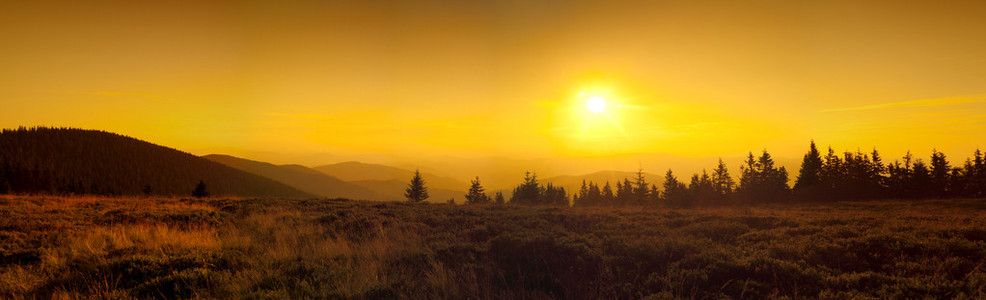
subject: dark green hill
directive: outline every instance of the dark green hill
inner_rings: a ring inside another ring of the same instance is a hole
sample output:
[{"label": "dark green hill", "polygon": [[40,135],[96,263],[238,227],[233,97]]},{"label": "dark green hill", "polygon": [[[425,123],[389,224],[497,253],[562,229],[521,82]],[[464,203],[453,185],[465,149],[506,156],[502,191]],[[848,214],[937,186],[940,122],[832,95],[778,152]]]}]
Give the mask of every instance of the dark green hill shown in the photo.
[{"label": "dark green hill", "polygon": [[151,194],[160,195],[189,195],[199,181],[204,181],[213,196],[269,196],[306,197],[311,195],[270,179],[238,170],[191,154],[128,137],[103,131],[62,128],[22,128],[15,130],[5,129],[0,132],[0,192],[27,193],[134,195],[143,194],[148,187]]}]

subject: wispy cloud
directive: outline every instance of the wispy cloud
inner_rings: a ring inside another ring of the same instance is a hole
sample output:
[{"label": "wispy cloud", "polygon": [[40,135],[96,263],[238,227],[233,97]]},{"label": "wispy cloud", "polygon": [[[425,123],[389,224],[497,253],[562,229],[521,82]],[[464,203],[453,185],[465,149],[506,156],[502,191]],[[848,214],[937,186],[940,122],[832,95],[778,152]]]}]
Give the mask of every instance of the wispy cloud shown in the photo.
[{"label": "wispy cloud", "polygon": [[78,94],[98,96],[113,97],[129,97],[150,98],[163,98],[159,95],[145,94],[136,93],[120,92],[84,92]]},{"label": "wispy cloud", "polygon": [[819,112],[831,112],[854,111],[871,110],[895,108],[931,107],[954,105],[976,103],[982,103],[986,102],[986,95],[975,95],[971,96],[938,98],[915,100],[860,106],[853,107],[824,109]]}]

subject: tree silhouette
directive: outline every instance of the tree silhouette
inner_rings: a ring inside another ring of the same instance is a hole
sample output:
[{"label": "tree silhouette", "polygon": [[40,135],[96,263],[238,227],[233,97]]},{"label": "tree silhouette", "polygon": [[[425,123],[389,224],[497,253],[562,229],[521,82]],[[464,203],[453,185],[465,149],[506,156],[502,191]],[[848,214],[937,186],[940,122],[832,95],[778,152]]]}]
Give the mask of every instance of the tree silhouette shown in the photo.
[{"label": "tree silhouette", "polygon": [[909,184],[911,187],[911,191],[910,196],[914,198],[924,198],[932,195],[933,187],[932,182],[932,176],[930,171],[924,162],[920,159],[916,159],[913,165]]},{"label": "tree silhouette", "polygon": [[668,206],[675,207],[687,207],[692,205],[687,194],[687,187],[682,183],[677,180],[670,168],[666,174],[663,186],[664,190],[663,194],[664,200]]},{"label": "tree silhouette", "polygon": [[720,157],[717,166],[712,175],[712,180],[713,188],[718,197],[717,201],[721,204],[727,203],[729,195],[732,194],[735,183],[729,173],[728,169],[722,159]]},{"label": "tree silhouette", "polygon": [[203,198],[208,197],[210,196],[210,192],[209,192],[205,183],[204,180],[200,180],[192,192],[191,195],[196,198]]},{"label": "tree silhouette", "polygon": [[761,156],[755,159],[752,153],[749,153],[746,165],[742,166],[742,175],[740,179],[740,185],[737,192],[748,202],[754,202],[777,201],[786,199],[788,190],[787,181],[787,170],[783,167],[775,167],[773,159],[767,151],[763,150]]},{"label": "tree silhouette", "polygon": [[688,186],[689,194],[692,198],[692,202],[696,205],[711,205],[716,199],[716,191],[710,176],[703,168],[702,176],[694,173]]},{"label": "tree silhouette", "polygon": [[525,172],[524,182],[515,188],[511,197],[510,203],[524,205],[546,205],[569,206],[569,199],[567,194],[563,187],[555,187],[551,182],[544,185],[539,184],[535,173],[529,172]]},{"label": "tree silhouette", "polygon": [[514,204],[531,205],[537,204],[538,198],[541,193],[541,188],[538,183],[536,173],[525,172],[524,180],[522,184],[515,188],[509,202]]},{"label": "tree silhouette", "polygon": [[489,204],[491,201],[490,197],[486,194],[484,189],[481,184],[478,175],[475,180],[471,181],[471,186],[468,192],[465,197],[466,199],[466,204]]},{"label": "tree silhouette", "polygon": [[494,203],[498,205],[502,205],[505,204],[505,199],[502,192],[501,191],[497,191],[495,194],[494,199]]},{"label": "tree silhouette", "polygon": [[794,186],[794,189],[799,192],[799,196],[812,199],[819,195],[818,191],[823,163],[822,159],[813,139],[810,144],[809,151],[804,155],[800,170]]},{"label": "tree silhouette", "polygon": [[632,201],[634,205],[644,205],[651,204],[647,202],[650,193],[649,186],[647,183],[643,174],[642,168],[638,168],[638,170],[635,174],[632,191],[633,198]]},{"label": "tree silhouette", "polygon": [[407,188],[404,195],[409,202],[421,202],[428,198],[429,198],[428,192],[423,179],[418,169],[416,169],[414,175]]},{"label": "tree silhouette", "polygon": [[940,152],[933,148],[931,159],[931,170],[930,168],[931,182],[931,196],[941,198],[949,196],[948,186],[949,176],[951,169],[944,153]]}]

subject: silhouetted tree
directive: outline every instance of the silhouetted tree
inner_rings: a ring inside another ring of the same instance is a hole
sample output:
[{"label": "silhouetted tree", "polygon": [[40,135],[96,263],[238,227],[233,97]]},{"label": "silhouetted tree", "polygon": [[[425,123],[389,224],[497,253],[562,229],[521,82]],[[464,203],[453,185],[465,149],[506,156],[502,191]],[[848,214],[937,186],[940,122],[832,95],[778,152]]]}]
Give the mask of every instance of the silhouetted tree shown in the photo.
[{"label": "silhouetted tree", "polygon": [[715,202],[717,197],[713,183],[711,178],[705,170],[703,170],[702,175],[695,174],[694,173],[688,186],[689,193],[692,198],[692,202],[696,205],[701,206],[705,206],[710,205]]},{"label": "silhouetted tree", "polygon": [[813,199],[820,194],[819,193],[820,176],[822,171],[823,162],[819,152],[813,140],[810,143],[809,151],[804,155],[798,177],[794,186],[794,190],[798,193],[799,196],[807,199]]},{"label": "silhouetted tree", "polygon": [[915,198],[924,198],[932,195],[933,189],[931,172],[921,159],[916,159],[913,165],[909,184],[910,186],[910,197]]},{"label": "silhouetted tree", "polygon": [[191,194],[193,197],[198,198],[202,198],[209,197],[210,194],[204,181],[200,180],[199,182],[193,190]]},{"label": "silhouetted tree", "polygon": [[529,172],[525,172],[525,175],[523,183],[515,188],[509,202],[513,204],[530,205],[538,204],[538,198],[542,191],[537,180],[536,174]]},{"label": "silhouetted tree", "polygon": [[663,194],[665,203],[671,207],[690,207],[692,203],[689,198],[687,187],[682,183],[677,180],[670,168],[666,174],[663,186],[664,190]]},{"label": "silhouetted tree", "polygon": [[498,205],[502,205],[505,204],[505,199],[502,192],[500,191],[495,192],[494,203]]},{"label": "silhouetted tree", "polygon": [[749,153],[746,165],[741,166],[742,174],[737,192],[740,196],[748,202],[765,202],[782,200],[787,198],[788,187],[787,184],[787,170],[783,167],[776,168],[773,160],[768,152],[764,150],[759,158],[755,159],[752,153]]},{"label": "silhouetted tree", "polygon": [[491,201],[490,197],[486,194],[484,189],[481,184],[478,175],[475,180],[471,181],[471,186],[468,192],[465,197],[466,199],[466,204],[489,204]]},{"label": "silhouetted tree", "polygon": [[2,160],[0,160],[0,194],[4,194],[8,193],[10,189],[9,182],[6,175],[7,172],[4,170],[8,167],[6,167],[6,163]]},{"label": "silhouetted tree", "polygon": [[421,202],[430,197],[429,196],[425,182],[422,177],[418,169],[416,169],[413,177],[409,184],[408,188],[405,191],[405,198],[410,202]]},{"label": "silhouetted tree", "polygon": [[632,201],[631,199],[633,205],[647,205],[652,203],[646,203],[648,202],[650,190],[643,173],[642,168],[638,168],[633,184],[632,191]]},{"label": "silhouetted tree", "polygon": [[603,188],[601,192],[602,196],[601,201],[602,199],[603,205],[612,206],[616,200],[615,194],[614,193],[609,182],[607,181]]},{"label": "silhouetted tree", "polygon": [[941,198],[950,196],[948,191],[949,175],[951,169],[944,153],[938,151],[934,148],[931,158],[931,167],[930,171],[931,179],[931,196]]},{"label": "silhouetted tree", "polygon": [[912,176],[912,155],[908,152],[903,158],[903,163],[895,160],[894,162],[887,165],[887,173],[886,184],[888,192],[887,195],[891,197],[902,198],[912,197],[913,186],[911,186]]},{"label": "silhouetted tree", "polygon": [[547,205],[562,206],[568,206],[570,205],[566,191],[563,187],[557,187],[553,186],[553,184],[549,182],[544,185],[541,189],[541,193],[538,198],[537,204]]},{"label": "silhouetted tree", "polygon": [[729,203],[728,197],[732,194],[735,183],[729,173],[728,169],[721,158],[719,158],[717,166],[712,175],[712,180],[713,188],[718,197],[717,202],[721,204]]},{"label": "silhouetted tree", "polygon": [[986,196],[986,162],[982,153],[978,148],[974,154],[972,165],[972,169],[969,173],[970,180],[969,178],[970,191],[968,196],[973,197],[981,197]]}]

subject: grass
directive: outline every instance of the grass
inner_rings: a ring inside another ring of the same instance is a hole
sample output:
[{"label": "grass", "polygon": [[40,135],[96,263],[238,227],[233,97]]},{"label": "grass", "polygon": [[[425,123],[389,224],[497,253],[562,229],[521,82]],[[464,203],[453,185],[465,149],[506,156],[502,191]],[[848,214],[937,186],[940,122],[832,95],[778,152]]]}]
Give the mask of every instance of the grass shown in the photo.
[{"label": "grass", "polygon": [[461,206],[328,200],[127,198],[4,196],[0,198],[0,298],[183,298],[498,299],[627,299],[900,298],[986,298],[986,201],[970,199],[946,200],[857,202],[677,210],[626,208],[622,209],[489,206]]}]

